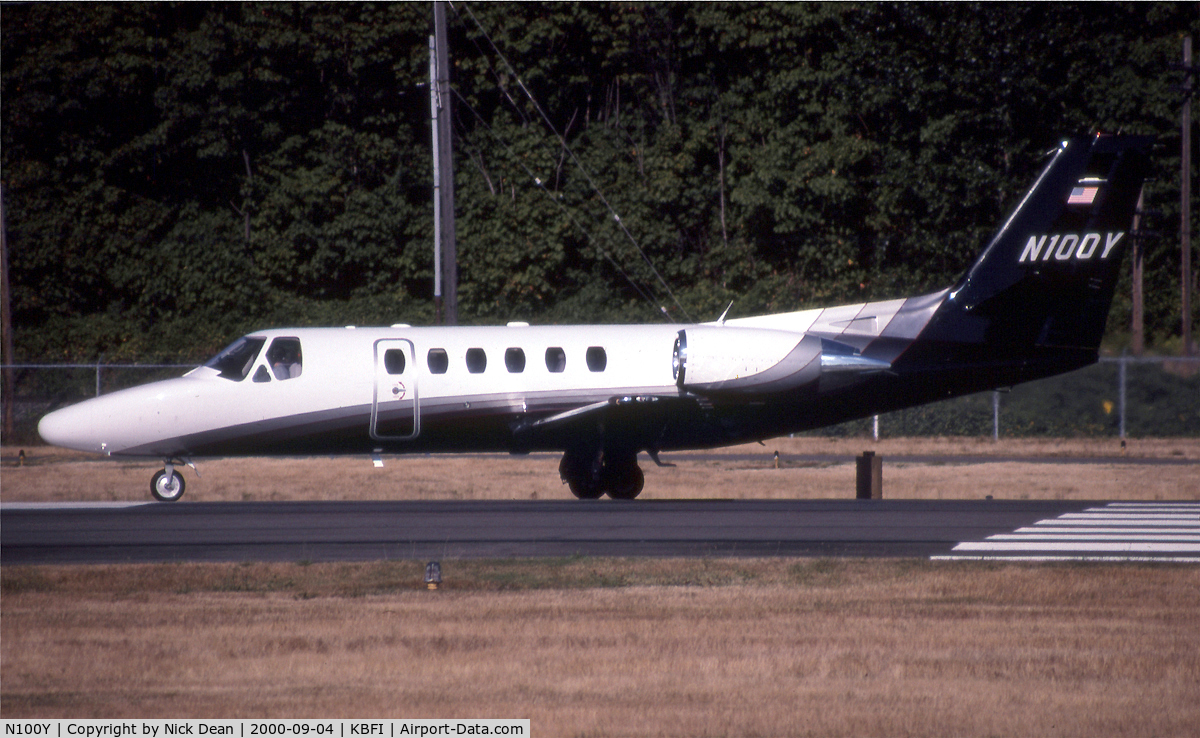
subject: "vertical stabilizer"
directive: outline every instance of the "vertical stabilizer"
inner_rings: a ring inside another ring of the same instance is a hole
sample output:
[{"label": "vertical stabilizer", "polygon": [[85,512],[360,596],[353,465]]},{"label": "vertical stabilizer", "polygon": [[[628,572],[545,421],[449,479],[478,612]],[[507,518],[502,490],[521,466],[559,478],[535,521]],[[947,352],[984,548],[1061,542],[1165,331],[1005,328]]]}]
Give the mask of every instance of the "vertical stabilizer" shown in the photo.
[{"label": "vertical stabilizer", "polygon": [[922,342],[959,346],[959,357],[975,352],[983,362],[1021,359],[1060,349],[1095,354],[1101,340],[1125,252],[1133,240],[1130,229],[1147,168],[1152,137],[1097,136],[1064,140],[1032,188],[950,294],[921,336]]}]

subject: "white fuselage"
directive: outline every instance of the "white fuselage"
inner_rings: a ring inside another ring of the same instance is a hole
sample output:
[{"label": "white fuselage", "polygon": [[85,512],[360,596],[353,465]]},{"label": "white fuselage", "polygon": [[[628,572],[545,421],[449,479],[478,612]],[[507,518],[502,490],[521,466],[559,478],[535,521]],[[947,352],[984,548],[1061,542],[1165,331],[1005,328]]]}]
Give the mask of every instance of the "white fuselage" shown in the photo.
[{"label": "white fuselage", "polygon": [[[467,410],[534,413],[563,410],[617,393],[678,392],[671,375],[670,350],[678,328],[671,326],[622,327],[596,326],[561,328],[514,326],[510,327],[416,328],[301,328],[264,330],[250,335],[266,339],[265,347],[280,338],[298,339],[302,348],[302,371],[294,378],[279,379],[262,350],[242,380],[222,378],[217,369],[204,365],[180,377],[105,395],[53,413],[43,420],[39,430],[50,443],[113,455],[177,455],[188,451],[176,439],[204,438],[225,429],[262,427],[266,432],[295,433],[289,417],[336,423],[339,415],[360,420],[373,409],[384,412],[401,407],[420,418]],[[390,374],[383,358],[388,350],[403,351],[404,368]],[[514,357],[509,351],[520,351],[524,360],[520,367]],[[389,435],[420,437],[420,430]],[[586,357],[591,348],[595,370],[589,369]],[[603,368],[599,368],[597,350],[603,350]],[[444,372],[436,363],[444,355]]]},{"label": "white fuselage", "polygon": [[[880,337],[907,301],[897,300],[740,319],[705,325],[613,325],[462,327],[283,328],[255,332],[246,337],[259,343],[255,357],[232,373],[207,364],[181,377],[116,392],[51,413],[42,420],[38,431],[51,444],[111,455],[176,458],[192,456],[291,453],[361,453],[376,450],[524,450],[561,447],[551,430],[569,425],[570,412],[626,398],[667,401],[688,396],[688,390],[672,366],[672,351],[682,331],[691,330],[694,344],[692,376],[706,378],[706,388],[735,388],[781,363],[791,351],[815,378],[822,364],[817,337],[845,341],[858,351]],[[290,372],[276,361],[284,348],[295,349]],[[795,349],[807,335],[819,349],[802,356]],[[719,440],[703,435],[692,442],[677,441],[668,445],[712,445]],[[920,319],[894,337],[904,343],[913,338]],[[933,300],[918,310],[923,320],[932,312]]]}]

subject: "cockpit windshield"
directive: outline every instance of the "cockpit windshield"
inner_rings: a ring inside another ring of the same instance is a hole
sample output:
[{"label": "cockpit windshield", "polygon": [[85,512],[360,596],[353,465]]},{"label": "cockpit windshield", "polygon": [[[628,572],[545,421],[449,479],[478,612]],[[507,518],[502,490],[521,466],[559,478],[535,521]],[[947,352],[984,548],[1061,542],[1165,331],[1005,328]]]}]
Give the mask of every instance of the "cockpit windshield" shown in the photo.
[{"label": "cockpit windshield", "polygon": [[221,377],[235,381],[241,381],[248,375],[266,339],[261,337],[242,337],[231,344],[204,365],[218,370]]}]

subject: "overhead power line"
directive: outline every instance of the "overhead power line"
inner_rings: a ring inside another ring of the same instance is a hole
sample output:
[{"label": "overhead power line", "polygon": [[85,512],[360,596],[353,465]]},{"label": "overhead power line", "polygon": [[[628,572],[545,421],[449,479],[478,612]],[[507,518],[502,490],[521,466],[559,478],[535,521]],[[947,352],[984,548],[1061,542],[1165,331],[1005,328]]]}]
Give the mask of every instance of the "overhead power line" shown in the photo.
[{"label": "overhead power line", "polygon": [[[588,170],[577,157],[563,136],[549,118],[516,71],[466,4],[462,4],[462,8],[467,14],[491,47],[544,122],[558,140],[563,149],[588,182],[612,217],[617,226],[641,256],[655,278],[676,306],[689,322],[694,322],[637,241],[625,226],[619,215],[610,203]],[[458,7],[451,3],[451,7],[457,12]]]},{"label": "overhead power line", "polygon": [[650,304],[657,308],[659,302],[649,295],[638,284],[600,244],[567,207],[546,187],[545,182],[532,171],[511,148],[458,91],[452,88],[452,92],[459,101],[489,133],[497,143],[504,147],[512,160],[516,161],[530,179],[559,209],[577,230],[582,233],[589,244],[614,267],[638,294]]}]

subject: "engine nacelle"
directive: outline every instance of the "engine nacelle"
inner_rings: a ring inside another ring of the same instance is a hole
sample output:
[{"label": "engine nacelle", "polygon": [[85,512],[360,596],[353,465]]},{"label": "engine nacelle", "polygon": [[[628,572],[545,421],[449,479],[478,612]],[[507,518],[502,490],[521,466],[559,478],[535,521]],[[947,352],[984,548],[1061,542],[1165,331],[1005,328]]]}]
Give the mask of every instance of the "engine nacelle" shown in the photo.
[{"label": "engine nacelle", "polygon": [[672,360],[673,375],[679,387],[699,392],[775,393],[793,389],[815,381],[820,378],[822,341],[819,337],[778,330],[711,326],[696,326],[679,331],[674,346]]}]

